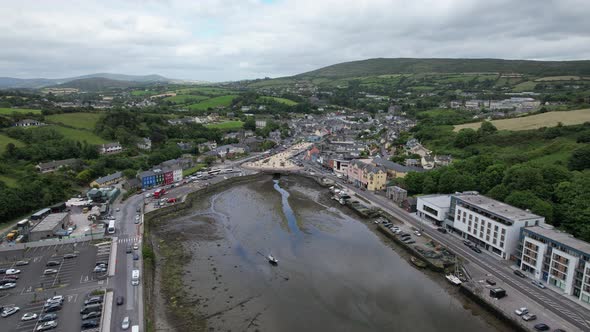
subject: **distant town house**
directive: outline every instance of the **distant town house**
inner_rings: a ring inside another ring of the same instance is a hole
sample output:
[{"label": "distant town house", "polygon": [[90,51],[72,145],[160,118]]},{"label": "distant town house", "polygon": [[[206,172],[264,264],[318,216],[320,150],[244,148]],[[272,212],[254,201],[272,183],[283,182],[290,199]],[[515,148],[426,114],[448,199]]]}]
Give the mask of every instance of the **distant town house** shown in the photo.
[{"label": "distant town house", "polygon": [[137,147],[140,149],[145,150],[151,150],[152,143],[150,138],[141,138],[139,143],[137,143]]},{"label": "distant town house", "polygon": [[103,144],[99,146],[99,153],[102,154],[111,154],[118,153],[124,150],[123,149],[123,148],[119,142],[114,142],[116,143],[109,143]]},{"label": "distant town house", "polygon": [[19,121],[14,124],[15,127],[21,127],[40,126],[45,124],[41,122],[36,120],[30,119],[24,119]]},{"label": "distant town house", "polygon": [[116,183],[123,179],[123,173],[121,172],[116,172],[103,177],[101,177],[91,182],[90,186],[93,187],[103,187],[111,185]]},{"label": "distant town house", "polygon": [[47,173],[52,172],[64,167],[73,167],[80,164],[82,162],[78,159],[72,158],[70,159],[69,159],[54,161],[43,163],[39,163],[36,167],[39,172],[43,173]]}]

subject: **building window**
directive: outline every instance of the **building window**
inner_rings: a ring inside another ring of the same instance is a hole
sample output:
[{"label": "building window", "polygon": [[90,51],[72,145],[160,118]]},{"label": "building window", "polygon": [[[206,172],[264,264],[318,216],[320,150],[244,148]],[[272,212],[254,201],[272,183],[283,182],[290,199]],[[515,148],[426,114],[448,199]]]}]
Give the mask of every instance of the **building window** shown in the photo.
[{"label": "building window", "polygon": [[585,294],[582,294],[580,300],[586,303],[590,303],[590,296]]},{"label": "building window", "polygon": [[497,233],[499,226],[498,225],[495,225],[494,229]]},{"label": "building window", "polygon": [[504,248],[502,247],[504,247],[504,242],[500,242],[500,247]]}]

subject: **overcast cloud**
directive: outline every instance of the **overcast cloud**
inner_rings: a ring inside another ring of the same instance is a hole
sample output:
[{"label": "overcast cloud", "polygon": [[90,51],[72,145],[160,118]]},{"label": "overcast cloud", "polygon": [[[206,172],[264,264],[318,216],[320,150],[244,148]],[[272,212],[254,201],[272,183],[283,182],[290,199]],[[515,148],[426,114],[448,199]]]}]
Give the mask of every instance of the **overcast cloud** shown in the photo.
[{"label": "overcast cloud", "polygon": [[193,0],[57,1],[0,0],[0,76],[61,78],[99,72],[130,74],[159,74],[172,78],[219,81],[291,75],[341,62],[378,57],[451,57],[556,60],[590,59],[590,0],[584,0],[407,0],[226,0]]}]

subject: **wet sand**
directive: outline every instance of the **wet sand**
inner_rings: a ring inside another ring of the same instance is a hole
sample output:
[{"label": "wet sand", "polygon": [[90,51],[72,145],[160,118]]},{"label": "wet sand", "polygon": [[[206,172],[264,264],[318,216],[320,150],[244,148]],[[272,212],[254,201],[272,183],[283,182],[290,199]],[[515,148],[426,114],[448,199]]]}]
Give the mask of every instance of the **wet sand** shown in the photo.
[{"label": "wet sand", "polygon": [[[232,187],[222,192],[206,196],[188,214],[170,220],[159,228],[166,238],[179,238],[188,258],[182,278],[192,308],[203,324],[190,329],[215,331],[497,331],[499,324],[476,315],[478,307],[467,305],[459,298],[448,293],[457,291],[446,284],[442,285],[429,275],[417,270],[386,241],[350,212],[328,199],[324,189],[305,179],[297,177],[286,177],[275,183],[270,178]],[[277,266],[270,265],[265,257],[270,252],[280,260]]]}]

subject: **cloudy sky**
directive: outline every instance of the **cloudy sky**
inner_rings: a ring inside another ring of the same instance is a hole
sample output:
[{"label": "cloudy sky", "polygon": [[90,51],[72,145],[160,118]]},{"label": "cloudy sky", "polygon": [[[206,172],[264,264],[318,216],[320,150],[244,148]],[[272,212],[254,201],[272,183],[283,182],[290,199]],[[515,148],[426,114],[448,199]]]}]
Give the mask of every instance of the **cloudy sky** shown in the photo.
[{"label": "cloudy sky", "polygon": [[3,14],[0,20],[0,76],[59,78],[99,72],[131,74],[159,74],[173,78],[219,81],[290,75],[341,62],[378,57],[486,57],[516,59],[563,60],[590,59],[590,0],[307,0],[136,0],[64,1],[0,0],[0,7]]}]

